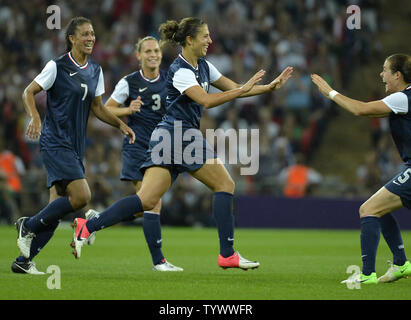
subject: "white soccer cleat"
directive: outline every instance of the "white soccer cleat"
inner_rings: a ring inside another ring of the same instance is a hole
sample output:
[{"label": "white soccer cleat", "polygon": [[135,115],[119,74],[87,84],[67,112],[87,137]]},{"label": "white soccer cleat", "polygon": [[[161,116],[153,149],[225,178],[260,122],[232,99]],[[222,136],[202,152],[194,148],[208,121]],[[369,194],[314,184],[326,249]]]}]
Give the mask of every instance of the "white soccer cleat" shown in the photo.
[{"label": "white soccer cleat", "polygon": [[388,261],[389,267],[389,268],[386,273],[382,276],[378,278],[378,282],[380,283],[384,283],[393,282],[398,280],[402,278],[406,278],[410,276],[411,274],[411,263],[408,261],[405,262],[404,265],[400,266],[394,264],[390,261]]},{"label": "white soccer cleat", "polygon": [[163,259],[161,263],[158,264],[153,266],[153,270],[155,271],[168,272],[179,272],[183,271],[183,269],[179,267],[175,266],[170,263],[165,259]]},{"label": "white soccer cleat", "polygon": [[21,217],[15,223],[18,235],[17,240],[17,245],[20,250],[22,254],[25,258],[29,258],[30,257],[30,253],[31,245],[32,241],[35,236],[35,234],[31,232],[27,229],[24,226],[25,221],[29,219],[29,217]]},{"label": "white soccer cleat", "polygon": [[[85,218],[88,220],[92,219],[92,218],[96,217],[101,213],[93,209],[89,209],[85,214]],[[95,241],[96,236],[96,232],[92,232],[87,240],[87,244],[89,245],[93,245]]]},{"label": "white soccer cleat", "polygon": [[12,265],[11,268],[14,273],[24,273],[34,275],[43,275],[46,273],[37,270],[35,263],[32,261],[27,262],[23,263],[18,262],[15,260]]}]

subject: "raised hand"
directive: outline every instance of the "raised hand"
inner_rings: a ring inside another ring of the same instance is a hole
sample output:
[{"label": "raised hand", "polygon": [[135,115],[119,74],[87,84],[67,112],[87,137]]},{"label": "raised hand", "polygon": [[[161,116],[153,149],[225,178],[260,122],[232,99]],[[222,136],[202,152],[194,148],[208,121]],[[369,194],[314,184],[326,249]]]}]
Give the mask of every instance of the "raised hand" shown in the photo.
[{"label": "raised hand", "polygon": [[249,79],[242,87],[245,93],[251,90],[253,86],[260,82],[265,74],[266,73],[264,70],[260,70]]},{"label": "raised hand", "polygon": [[329,93],[333,90],[324,79],[320,76],[316,74],[312,74],[311,77],[313,83],[317,86],[321,93],[325,95],[328,99],[329,97]]},{"label": "raised hand", "polygon": [[288,67],[284,69],[280,75],[269,84],[270,90],[272,90],[272,91],[280,89],[288,80],[292,75],[293,69],[293,67],[288,66]]}]

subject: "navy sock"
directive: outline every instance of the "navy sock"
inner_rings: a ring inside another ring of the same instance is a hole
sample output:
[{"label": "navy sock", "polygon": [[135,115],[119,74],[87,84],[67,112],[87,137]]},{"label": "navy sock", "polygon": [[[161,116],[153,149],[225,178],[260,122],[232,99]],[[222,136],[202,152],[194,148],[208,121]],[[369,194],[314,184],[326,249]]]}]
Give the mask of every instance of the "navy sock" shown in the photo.
[{"label": "navy sock", "polygon": [[69,201],[67,196],[58,198],[50,203],[37,214],[29,219],[25,222],[25,227],[36,234],[41,231],[44,226],[52,226],[62,218],[69,213],[74,211]]},{"label": "navy sock", "polygon": [[376,257],[380,236],[380,222],[378,217],[374,216],[367,216],[362,218],[361,219],[361,252],[363,264],[362,273],[365,275],[369,275],[373,272],[375,272],[375,267]]},{"label": "navy sock", "polygon": [[102,212],[96,217],[87,221],[86,226],[89,232],[91,233],[102,229],[111,226],[131,217],[135,214],[143,211],[142,203],[140,199],[137,195],[133,195],[121,199]]},{"label": "navy sock", "polygon": [[153,264],[155,265],[161,262],[164,258],[163,254],[161,250],[162,243],[161,230],[160,215],[148,212],[144,212],[143,218],[143,229],[146,241],[148,245],[152,258]]},{"label": "navy sock", "polygon": [[225,192],[215,192],[213,198],[213,214],[216,221],[219,236],[220,246],[220,254],[224,257],[228,257],[234,254],[233,244],[234,242],[234,217],[232,213],[233,209],[233,195],[229,193]]},{"label": "navy sock", "polygon": [[42,227],[40,230],[33,239],[32,242],[30,250],[30,254],[29,258],[26,258],[21,255],[16,259],[19,262],[27,262],[32,260],[49,241],[52,237],[54,233],[55,230],[59,224],[59,220],[50,225]]},{"label": "navy sock", "polygon": [[400,266],[404,264],[407,260],[401,235],[399,225],[395,217],[390,213],[389,213],[380,218],[381,231],[389,247],[393,254],[393,263]]}]

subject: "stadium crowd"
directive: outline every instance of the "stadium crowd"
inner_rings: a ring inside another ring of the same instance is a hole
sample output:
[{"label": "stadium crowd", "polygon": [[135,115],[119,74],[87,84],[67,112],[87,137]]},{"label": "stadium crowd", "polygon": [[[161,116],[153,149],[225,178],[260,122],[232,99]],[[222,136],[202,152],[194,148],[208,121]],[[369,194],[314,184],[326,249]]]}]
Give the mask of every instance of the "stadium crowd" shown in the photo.
[{"label": "stadium crowd", "polygon": [[[5,221],[11,223],[18,215],[32,215],[49,200],[45,187],[45,173],[39,153],[38,143],[26,139],[24,133],[28,120],[21,99],[23,89],[41,70],[46,63],[64,53],[64,23],[74,16],[84,16],[92,19],[97,40],[92,57],[103,67],[105,82],[104,100],[109,98],[119,78],[139,68],[134,53],[134,45],[138,38],[148,35],[158,36],[157,31],[159,24],[169,19],[178,19],[188,16],[202,16],[208,23],[213,41],[207,57],[222,73],[239,82],[246,80],[259,69],[265,69],[271,79],[289,64],[295,68],[293,77],[282,90],[271,94],[237,100],[224,106],[205,111],[201,124],[203,129],[259,129],[259,172],[254,176],[241,176],[240,165],[227,165],[236,183],[236,194],[282,194],[283,187],[278,178],[284,169],[294,164],[296,154],[302,154],[308,162],[318,146],[330,120],[336,113],[336,109],[313,88],[310,78],[310,72],[320,73],[326,80],[335,79],[334,87],[346,88],[352,70],[361,63],[366,63],[375,48],[372,36],[379,31],[382,25],[380,1],[356,1],[362,11],[362,30],[351,31],[346,28],[347,8],[351,1],[303,0],[299,1],[217,0],[157,0],[49,1],[45,0],[25,1],[4,0],[0,5],[0,141],[1,159],[11,154],[7,161],[16,164],[15,172],[21,181],[20,187],[12,188],[7,182],[7,173],[3,166],[0,178],[0,210]],[[133,186],[119,180],[121,165],[120,154],[122,139],[118,132],[91,116],[89,121],[86,157],[86,173],[92,193],[91,207],[100,210],[126,194],[134,192]],[[181,175],[163,200],[163,223],[185,225],[211,225],[210,193],[188,175]],[[383,177],[390,177],[399,160],[382,152],[386,138],[383,123],[376,124],[377,147],[357,173],[364,183],[380,185]],[[46,25],[47,7],[52,4],[59,5],[61,12],[62,30],[49,30]],[[178,48],[165,46],[162,66],[165,70],[176,56]],[[36,104],[42,116],[45,112],[46,93],[36,95]],[[375,163],[380,163],[377,176]],[[246,147],[242,152],[251,152]]]}]

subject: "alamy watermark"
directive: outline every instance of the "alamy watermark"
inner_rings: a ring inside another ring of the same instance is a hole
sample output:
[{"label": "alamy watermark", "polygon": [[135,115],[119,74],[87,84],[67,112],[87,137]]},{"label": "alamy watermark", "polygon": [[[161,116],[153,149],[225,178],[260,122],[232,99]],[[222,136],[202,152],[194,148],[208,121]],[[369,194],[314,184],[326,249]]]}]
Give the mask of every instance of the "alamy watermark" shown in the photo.
[{"label": "alamy watermark", "polygon": [[[174,121],[173,128],[171,131],[161,127],[154,130],[150,140],[158,142],[151,150],[151,159],[154,164],[159,165],[179,165],[183,164],[188,165],[201,165],[213,162],[215,155],[214,150],[216,150],[217,157],[224,163],[235,165],[240,164],[247,167],[240,167],[240,175],[253,175],[257,173],[259,168],[259,129],[237,129],[239,130],[229,129],[225,131],[222,129],[207,129],[205,141],[200,130],[192,128],[184,129],[181,121]],[[215,139],[217,144],[215,149]]]},{"label": "alamy watermark", "polygon": [[351,290],[356,289],[361,289],[361,283],[358,281],[357,280],[359,277],[361,272],[361,268],[357,265],[351,265],[347,267],[346,272],[348,274],[352,274],[344,283],[346,284],[347,288]]},{"label": "alamy watermark", "polygon": [[57,5],[51,5],[47,7],[46,12],[46,13],[51,15],[47,17],[46,24],[47,28],[51,30],[56,29],[61,29],[61,10],[59,6]]},{"label": "alamy watermark", "polygon": [[347,17],[346,23],[346,27],[350,30],[357,30],[361,29],[361,10],[359,6],[355,5],[351,5],[347,7],[346,13],[351,15]]},{"label": "alamy watermark", "polygon": [[61,274],[60,267],[56,265],[51,265],[47,268],[47,272],[48,274],[52,273],[51,274],[47,279],[47,283],[46,284],[48,289],[52,290],[57,289],[61,289]]}]

